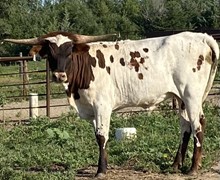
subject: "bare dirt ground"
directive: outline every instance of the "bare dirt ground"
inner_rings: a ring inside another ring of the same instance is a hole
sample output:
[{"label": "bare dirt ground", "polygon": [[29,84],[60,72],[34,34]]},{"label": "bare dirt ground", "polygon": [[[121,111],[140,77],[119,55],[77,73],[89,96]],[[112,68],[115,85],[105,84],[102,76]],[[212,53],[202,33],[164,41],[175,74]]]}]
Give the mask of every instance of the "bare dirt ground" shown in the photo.
[{"label": "bare dirt ground", "polygon": [[[137,171],[130,169],[123,169],[119,167],[109,167],[106,177],[103,179],[112,180],[189,180],[193,179],[204,180],[220,180],[220,162],[216,162],[213,166],[209,171],[203,171],[201,170],[197,176],[190,176],[182,174],[166,174],[146,172]],[[27,109],[29,102],[25,101],[20,103],[15,103],[8,104],[4,106],[5,109],[12,108],[18,108],[14,110],[4,110],[0,107],[0,121],[3,122],[3,120],[8,121],[14,120],[19,122],[20,121],[25,120],[29,118],[29,109]],[[97,167],[91,166],[84,169],[79,169],[77,174],[75,178],[77,180],[86,180],[93,179],[97,169]],[[66,113],[70,111],[70,108],[67,106],[60,106],[58,107],[52,107],[50,111],[52,117],[59,117],[62,113]],[[55,99],[51,100],[51,106],[62,105],[67,105],[67,101],[64,97],[64,99]],[[220,106],[220,98],[218,97],[212,96],[208,98],[208,101],[217,106]],[[38,112],[39,116],[45,116],[46,112],[45,108],[40,108]],[[45,106],[47,102],[43,101],[39,101],[39,106]],[[219,160],[220,158],[220,154],[217,158]]]},{"label": "bare dirt ground", "polygon": [[[78,170],[78,172],[75,178],[75,180],[84,180],[97,179],[116,180],[190,180],[194,179],[199,180],[220,180],[220,165],[219,163],[218,167],[215,167],[209,171],[203,172],[199,172],[199,174],[195,176],[191,176],[177,173],[175,174],[167,174],[169,173],[164,174],[160,173],[144,172],[131,170],[127,169],[123,169],[119,167],[114,167],[109,168],[107,173],[105,177],[101,178],[95,178],[94,176],[96,172],[97,168],[98,167],[91,166],[84,169]],[[214,168],[219,168],[217,169]]]}]

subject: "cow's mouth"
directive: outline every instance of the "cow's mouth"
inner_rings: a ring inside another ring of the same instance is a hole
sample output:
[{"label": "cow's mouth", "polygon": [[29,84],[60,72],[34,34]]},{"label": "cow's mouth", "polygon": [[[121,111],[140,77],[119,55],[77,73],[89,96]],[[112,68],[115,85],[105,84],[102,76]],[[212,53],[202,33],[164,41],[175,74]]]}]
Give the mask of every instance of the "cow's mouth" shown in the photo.
[{"label": "cow's mouth", "polygon": [[67,76],[65,72],[53,72],[52,79],[53,82],[59,83],[63,83],[67,82]]}]

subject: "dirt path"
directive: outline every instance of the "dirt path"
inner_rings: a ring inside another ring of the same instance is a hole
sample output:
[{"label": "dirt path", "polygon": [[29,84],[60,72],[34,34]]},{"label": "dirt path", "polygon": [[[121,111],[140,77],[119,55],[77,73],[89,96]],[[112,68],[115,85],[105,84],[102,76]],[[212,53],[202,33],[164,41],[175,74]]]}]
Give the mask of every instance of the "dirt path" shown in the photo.
[{"label": "dirt path", "polygon": [[211,171],[205,172],[201,172],[196,176],[192,176],[180,174],[176,173],[177,174],[168,174],[154,173],[137,171],[119,168],[120,167],[109,168],[106,177],[102,178],[94,178],[95,172],[96,174],[97,167],[91,167],[91,166],[84,169],[79,170],[75,178],[75,180],[84,180],[97,179],[116,180],[189,180],[193,179],[200,180],[220,180],[220,162],[218,166],[219,167],[213,167]]},{"label": "dirt path", "polygon": [[[24,101],[20,102],[15,102],[8,104],[7,103],[4,107],[5,111],[1,106],[0,111],[0,120],[3,121],[17,121],[28,120],[29,118],[29,101]],[[66,97],[61,99],[52,99],[50,103],[51,107],[50,109],[50,113],[52,118],[61,116],[63,114],[61,113],[66,113],[70,111]],[[46,116],[46,110],[45,105],[46,107],[46,101],[44,100],[42,100],[38,102],[38,106],[42,108],[39,108],[38,111],[38,115],[41,116]],[[13,108],[12,110],[8,110],[6,109],[10,109]]]}]

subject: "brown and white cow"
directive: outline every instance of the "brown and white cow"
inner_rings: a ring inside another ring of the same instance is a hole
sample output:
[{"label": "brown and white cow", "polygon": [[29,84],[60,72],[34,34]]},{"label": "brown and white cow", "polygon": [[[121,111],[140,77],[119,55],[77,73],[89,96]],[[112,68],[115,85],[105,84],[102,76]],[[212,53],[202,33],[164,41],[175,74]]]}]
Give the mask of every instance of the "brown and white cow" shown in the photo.
[{"label": "brown and white cow", "polygon": [[168,98],[175,96],[178,101],[180,109],[179,112],[180,116],[181,134],[180,144],[173,165],[176,170],[182,165],[191,133],[193,134],[194,140],[194,149],[190,173],[195,174],[198,170],[200,165],[205,122],[205,117],[202,109],[202,105],[212,85],[217,67],[217,61],[219,57],[219,47],[215,40],[209,35],[200,33],[185,32],[174,35],[163,37],[138,40],[128,40],[116,42],[94,42],[104,40],[110,36],[107,35],[94,37],[77,35],[72,33],[56,32],[36,38],[15,40],[17,39],[5,39],[5,41],[14,43],[32,45],[37,45],[31,52],[38,51],[41,56],[47,55],[52,72],[54,82],[64,83],[69,102],[76,110],[82,118],[91,120],[93,122],[100,153],[99,158],[97,176],[105,174],[107,169],[107,154],[105,148],[109,137],[110,117],[112,112],[121,108],[138,106],[146,108],[152,107]]}]

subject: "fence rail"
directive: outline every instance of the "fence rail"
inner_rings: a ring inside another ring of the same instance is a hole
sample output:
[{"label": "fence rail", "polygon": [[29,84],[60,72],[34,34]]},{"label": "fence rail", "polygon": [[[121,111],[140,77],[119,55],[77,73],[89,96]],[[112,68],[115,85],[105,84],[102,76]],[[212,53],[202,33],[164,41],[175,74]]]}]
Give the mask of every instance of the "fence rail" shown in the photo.
[{"label": "fence rail", "polygon": [[[19,107],[8,107],[1,101],[7,101],[14,102],[16,98],[20,101],[26,100],[30,98],[29,91],[33,86],[38,85],[43,85],[45,89],[45,93],[38,94],[39,97],[44,97],[46,105],[39,105],[38,108],[44,108],[45,110],[45,115],[49,117],[50,117],[50,95],[51,97],[50,90],[50,81],[49,74],[50,74],[48,62],[46,60],[46,64],[45,69],[41,70],[37,70],[29,71],[28,68],[28,63],[26,62],[33,60],[33,57],[29,56],[24,56],[26,57],[0,57],[0,63],[2,64],[10,62],[16,63],[12,66],[16,66],[19,72],[7,73],[0,73],[0,78],[5,79],[7,79],[6,83],[0,85],[1,91],[4,88],[8,89],[8,91],[12,91],[13,88],[17,88],[17,96],[12,94],[16,92],[8,93],[12,95],[10,95],[0,94],[0,104],[2,107],[0,108],[0,112],[4,114],[6,110],[7,111],[20,110],[24,110],[26,109],[30,111],[30,108],[27,103],[26,107],[21,106]],[[30,81],[29,76],[31,74],[35,74],[38,73],[42,73],[46,74],[44,80]],[[12,76],[19,76],[19,82],[16,82],[10,83],[9,80]],[[5,122],[5,120],[9,118],[4,115],[3,114],[1,119],[0,117],[0,122]],[[24,120],[28,120],[29,119],[28,115]],[[13,122],[13,119],[9,119],[12,120]]]}]

